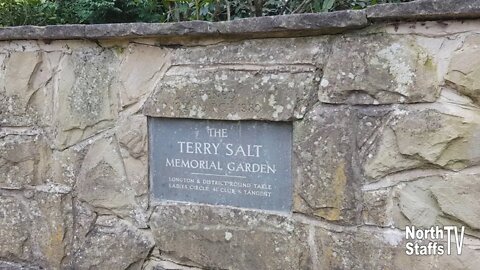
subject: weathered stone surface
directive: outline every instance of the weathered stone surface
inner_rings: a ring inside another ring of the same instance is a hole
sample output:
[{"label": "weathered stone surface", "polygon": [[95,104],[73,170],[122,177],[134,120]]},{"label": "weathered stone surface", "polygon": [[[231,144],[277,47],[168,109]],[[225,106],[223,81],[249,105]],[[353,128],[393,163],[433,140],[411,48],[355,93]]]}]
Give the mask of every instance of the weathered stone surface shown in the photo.
[{"label": "weathered stone surface", "polygon": [[391,4],[375,5],[366,9],[367,19],[377,21],[390,20],[431,20],[454,19],[463,19],[476,18],[480,17],[480,1],[476,0],[461,1],[441,0],[419,0],[407,3]]},{"label": "weathered stone surface", "polygon": [[367,153],[366,162],[365,160],[364,167],[365,175],[373,179],[376,179],[400,171],[421,167],[424,163],[422,161],[406,157],[401,154],[397,144],[395,134],[390,127],[385,127],[378,139],[374,142],[376,145],[374,149]]},{"label": "weathered stone surface", "polygon": [[[441,213],[440,209],[438,208],[436,200],[428,190],[428,189],[431,184],[419,182],[421,183],[412,183],[405,186],[400,186],[401,190],[397,193],[398,199],[398,206],[402,214],[413,224],[420,227],[427,227],[434,224],[437,218]],[[441,177],[432,177],[426,180],[428,182],[439,182],[443,180]],[[397,217],[395,221],[401,224],[399,227],[403,225],[402,218]]]},{"label": "weathered stone surface", "polygon": [[26,211],[28,210],[23,207],[21,200],[12,197],[0,196],[2,212],[1,220],[2,224],[0,234],[2,240],[0,248],[2,258],[9,257],[14,260],[18,258],[21,260],[24,255],[23,244],[29,238],[28,231],[22,229],[23,224],[27,224],[28,220]]},{"label": "weathered stone surface", "polygon": [[134,115],[129,117],[120,123],[116,132],[118,139],[120,147],[125,150],[130,156],[134,158],[139,158],[147,156],[147,142],[148,144],[147,135],[147,118],[143,115]]},{"label": "weathered stone surface", "polygon": [[397,110],[386,116],[385,124],[378,128],[377,133],[370,144],[374,145],[363,153],[363,167],[366,176],[374,179],[405,170],[427,166],[441,167],[452,170],[460,170],[478,164],[480,160],[480,148],[476,142],[479,135],[479,119],[477,115],[463,117],[458,115],[456,104],[450,107],[452,114],[429,107],[417,110]]},{"label": "weathered stone surface", "polygon": [[112,216],[99,216],[96,220],[92,228],[88,231],[87,235],[80,236],[81,242],[79,245],[79,249],[75,251],[73,258],[73,269],[123,269],[140,270],[144,261],[154,244],[153,238],[149,232],[140,230],[127,222]]},{"label": "weathered stone surface", "polygon": [[191,267],[177,264],[170,261],[162,260],[155,258],[151,258],[149,261],[145,262],[145,263],[142,269],[145,270],[202,270],[199,268],[195,267]]},{"label": "weathered stone surface", "polygon": [[156,207],[151,217],[150,225],[155,238],[157,247],[165,258],[181,264],[212,269],[311,269],[312,263],[306,243],[307,237],[306,227],[289,218],[272,214],[266,214],[261,212],[194,205],[162,205]]},{"label": "weathered stone surface", "polygon": [[88,144],[75,147],[71,147],[61,151],[54,150],[52,154],[51,158],[48,162],[49,166],[51,166],[51,181],[58,184],[67,186],[73,188],[75,185],[80,172],[81,167],[85,156],[88,149]]},{"label": "weathered stone surface", "polygon": [[480,175],[457,175],[450,177],[447,181],[443,181],[431,187],[431,190],[434,197],[437,201],[442,212],[463,222],[473,229],[480,230],[480,205],[477,203],[480,196]]},{"label": "weathered stone surface", "polygon": [[0,127],[0,169],[3,177],[0,177],[0,188],[9,189],[22,189],[26,187],[39,185],[52,184],[72,188],[75,184],[81,166],[89,144],[87,143],[68,148],[62,151],[57,150],[53,150],[52,136],[49,132],[49,128],[27,127]]},{"label": "weathered stone surface", "polygon": [[468,166],[476,164],[480,161],[480,146],[475,142],[478,137],[479,127],[480,122],[470,120],[460,117],[446,114],[433,110],[427,110],[410,112],[403,116],[393,127],[400,153],[407,156],[414,156],[421,160],[425,160],[430,163],[454,170],[462,169]]},{"label": "weathered stone surface", "polygon": [[7,54],[1,54],[0,59],[0,66],[2,71],[0,73],[0,100],[4,101],[0,105],[1,124],[5,126],[25,126],[34,124],[43,125],[51,125],[51,121],[52,87],[51,81],[55,67],[58,63],[58,54],[54,52],[28,51],[14,51]]},{"label": "weathered stone surface", "polygon": [[70,248],[70,251],[72,255],[69,266],[73,267],[74,260],[77,252],[82,249],[85,242],[86,237],[95,225],[98,215],[88,204],[80,201],[74,198],[72,205],[72,210],[74,218],[74,222],[72,228],[73,233],[74,237],[73,242]]},{"label": "weathered stone surface", "polygon": [[364,11],[340,11],[338,12],[311,14],[300,14],[243,19],[224,22],[210,22],[198,21],[171,23],[141,23],[90,25],[71,25],[33,26],[5,27],[0,29],[0,40],[31,39],[97,39],[118,38],[155,37],[190,36],[246,35],[250,38],[259,37],[286,36],[299,35],[304,36],[310,34],[326,34],[339,33],[351,29],[358,29],[368,25]]},{"label": "weathered stone surface", "polygon": [[395,200],[403,216],[408,219],[404,221],[400,215],[395,220],[399,227],[409,224],[425,227],[437,225],[450,225],[459,223],[468,227],[466,231],[467,234],[477,235],[480,233],[471,230],[480,230],[480,207],[477,202],[480,195],[480,174],[463,174],[459,173],[441,177],[437,176],[429,177],[400,186],[396,187],[396,191],[397,195]]},{"label": "weathered stone surface", "polygon": [[357,186],[352,167],[352,160],[354,149],[355,133],[349,129],[354,125],[353,111],[345,106],[317,106],[303,120],[294,126],[294,168],[296,168],[295,178],[294,211],[321,217],[328,220],[345,223],[354,223],[357,218],[358,213],[355,201],[358,199]]},{"label": "weathered stone surface", "polygon": [[6,63],[5,84],[5,91],[7,95],[12,96],[14,95],[21,99],[19,108],[25,108],[26,104],[30,98],[33,93],[34,89],[30,89],[29,84],[34,72],[37,67],[41,62],[41,57],[40,53],[36,52],[15,52],[11,54]]},{"label": "weathered stone surface", "polygon": [[167,51],[159,47],[137,44],[131,44],[124,50],[125,57],[120,66],[120,70],[118,76],[118,81],[112,87],[119,87],[121,107],[124,107],[129,105],[138,101],[140,97],[148,93],[150,93],[160,74],[160,70],[166,65]]},{"label": "weathered stone surface", "polygon": [[138,205],[135,200],[135,193],[128,181],[127,176],[117,141],[115,137],[100,139],[93,144],[89,149],[86,155],[80,170],[76,186],[76,191],[79,200],[86,202],[94,207],[95,211],[102,214],[115,214],[133,221],[137,223],[140,227],[145,227],[145,214]]},{"label": "weathered stone surface", "polygon": [[3,137],[0,136],[0,171],[2,176],[0,178],[0,188],[16,189],[20,189],[28,185],[35,185],[44,183],[49,175],[51,152],[44,137],[38,134],[33,136],[10,135]]},{"label": "weathered stone surface", "polygon": [[[469,97],[478,104],[480,104],[480,35],[473,35],[468,37],[462,48],[453,54],[448,70],[449,70],[445,77],[446,82],[461,93]],[[480,8],[480,0],[479,2],[479,10]]]},{"label": "weathered stone surface", "polygon": [[289,65],[295,64],[302,65],[308,64],[317,65],[322,65],[329,54],[331,36],[320,36],[318,37],[286,38],[280,39],[262,39],[246,40],[227,44],[217,44],[208,46],[188,47],[184,47],[177,49],[172,52],[172,65],[233,65],[237,64],[246,65],[268,65],[266,64]]},{"label": "weathered stone surface", "polygon": [[[347,230],[340,232],[333,232],[318,228],[315,231],[315,243],[317,247],[318,257],[317,264],[327,269],[392,269],[396,270],[409,269],[468,269],[472,270],[477,268],[480,261],[478,257],[480,253],[476,248],[477,241],[473,241],[475,244],[464,244],[461,255],[456,255],[456,249],[451,250],[455,255],[431,255],[423,256],[417,255],[412,256],[406,255],[405,240],[405,232],[392,229],[371,229],[363,227],[352,230]],[[437,241],[439,245],[443,245],[446,250],[446,245],[445,241]],[[425,245],[429,243],[421,240],[420,244]]]},{"label": "weathered stone surface", "polygon": [[[438,267],[438,269],[446,269],[473,270],[477,269],[480,262],[480,253],[478,249],[474,246],[463,246],[461,255],[456,255],[455,250],[457,249],[453,248],[453,256],[437,256],[436,264]],[[402,265],[412,265],[409,267],[416,267],[413,260],[412,262]],[[408,256],[405,260],[406,263],[412,256]]]},{"label": "weathered stone surface", "polygon": [[357,146],[359,158],[362,162],[362,167],[366,176],[375,179],[395,172],[414,168],[423,165],[421,161],[409,159],[401,154],[398,148],[394,132],[389,125],[396,114],[401,114],[389,107],[366,107],[357,109]]},{"label": "weathered stone surface", "polygon": [[210,119],[226,119],[230,120],[251,119],[281,121],[302,118],[308,107],[315,102],[313,96],[320,79],[314,67],[283,67],[271,69],[267,68],[249,67],[232,68],[210,67],[201,69],[190,67],[174,67],[169,70],[147,101],[144,108],[144,114],[157,117],[193,118]]},{"label": "weathered stone surface", "polygon": [[0,261],[0,269],[11,270],[39,270],[43,269],[38,266],[30,265],[29,264],[10,262]]},{"label": "weathered stone surface", "polygon": [[391,201],[393,201],[391,191],[387,189],[383,189],[381,190],[376,190],[363,192],[362,216],[363,220],[363,224],[372,225],[387,226],[391,225],[391,218],[389,214],[390,209],[391,205]]},{"label": "weathered stone surface", "polygon": [[379,35],[351,36],[340,36],[333,45],[333,50],[324,69],[324,73],[320,85],[319,98],[321,102],[330,103],[369,104],[409,103],[420,102],[433,102],[439,94],[439,89],[436,74],[436,67],[432,56],[428,55],[426,51],[416,44],[413,39],[406,37],[401,38],[378,34]]},{"label": "weathered stone surface", "polygon": [[147,118],[142,115],[134,115],[129,117],[120,123],[116,132],[116,135],[118,139],[120,150],[124,165],[127,179],[134,192],[137,199],[141,206],[146,209],[148,206],[148,192],[149,188],[148,173],[148,157],[147,153],[148,149],[147,132]]},{"label": "weathered stone surface", "polygon": [[[478,28],[479,20],[459,20],[437,21],[433,20],[431,21],[417,21],[397,23],[390,23],[386,24],[384,29],[387,34],[400,35],[418,35],[417,38],[434,41],[433,37],[441,38],[440,39],[443,43],[442,47],[437,47],[440,51],[447,50],[443,56],[446,56],[448,61],[452,52],[450,49],[453,44],[461,46],[465,36],[457,36],[457,34],[471,32],[475,33]],[[440,54],[432,53],[437,56],[441,56]],[[458,49],[457,47],[452,50]]]},{"label": "weathered stone surface", "polygon": [[48,192],[28,190],[24,192],[12,192],[0,191],[0,256],[1,260],[6,260],[10,262],[30,262],[31,266],[52,269],[59,269],[63,267],[63,258],[69,255],[65,252],[70,243],[71,236],[69,232],[72,223],[71,206],[71,196],[60,192]]},{"label": "weathered stone surface", "polygon": [[318,265],[328,269],[403,269],[401,266],[397,267],[392,265],[392,260],[396,254],[404,253],[404,249],[398,245],[401,244],[403,236],[401,232],[392,230],[372,232],[364,229],[358,229],[354,231],[333,232],[318,228],[315,231],[315,237],[318,253]]},{"label": "weathered stone surface", "polygon": [[55,112],[57,124],[57,133],[56,144],[58,148],[63,149],[76,143],[108,127],[112,126],[112,120],[117,116],[118,110],[118,103],[114,89],[111,89],[111,85],[118,63],[112,50],[103,50],[96,48],[82,48],[74,51],[72,55],[68,55],[61,61],[58,84],[58,108]]}]

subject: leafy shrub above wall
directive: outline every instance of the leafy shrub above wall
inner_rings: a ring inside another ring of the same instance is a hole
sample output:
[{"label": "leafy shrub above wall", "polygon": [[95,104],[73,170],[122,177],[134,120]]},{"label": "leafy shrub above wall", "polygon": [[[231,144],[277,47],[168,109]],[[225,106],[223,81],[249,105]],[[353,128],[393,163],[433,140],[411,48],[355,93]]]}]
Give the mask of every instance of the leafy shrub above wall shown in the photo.
[{"label": "leafy shrub above wall", "polygon": [[0,0],[0,26],[62,24],[85,24],[108,23],[141,22],[169,22],[193,20],[220,21],[251,17],[317,12],[324,12],[347,9],[361,9],[371,5],[383,3],[391,3],[408,2],[413,0]]}]

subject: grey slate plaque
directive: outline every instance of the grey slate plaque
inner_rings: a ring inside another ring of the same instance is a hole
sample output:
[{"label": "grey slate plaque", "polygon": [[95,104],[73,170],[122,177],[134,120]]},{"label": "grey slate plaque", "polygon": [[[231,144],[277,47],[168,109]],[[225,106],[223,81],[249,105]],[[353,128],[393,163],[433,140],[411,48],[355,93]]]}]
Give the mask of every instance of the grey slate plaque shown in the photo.
[{"label": "grey slate plaque", "polygon": [[292,196],[292,181],[291,164],[292,142],[292,123],[278,122],[250,121],[225,121],[159,118],[149,118],[150,179],[153,199],[192,202],[287,212],[291,210]]}]

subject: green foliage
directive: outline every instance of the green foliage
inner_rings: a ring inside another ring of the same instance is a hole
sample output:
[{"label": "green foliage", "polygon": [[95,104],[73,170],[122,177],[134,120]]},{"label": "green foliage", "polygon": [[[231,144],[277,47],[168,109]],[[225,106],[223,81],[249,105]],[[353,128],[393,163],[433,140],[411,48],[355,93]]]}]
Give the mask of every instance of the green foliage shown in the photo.
[{"label": "green foliage", "polygon": [[390,3],[407,2],[412,0],[0,0],[0,25],[6,26],[23,25],[70,24],[118,23],[123,22],[168,22],[194,20],[219,21],[250,17],[317,12],[325,12],[346,9],[362,9],[368,6],[383,3]]},{"label": "green foliage", "polygon": [[59,23],[101,23],[106,22],[105,18],[107,13],[112,12],[115,8],[115,0],[100,0],[96,1],[88,0],[65,0],[61,1],[56,1]]},{"label": "green foliage", "polygon": [[56,10],[55,3],[38,0],[2,0],[0,3],[0,25],[43,25],[52,23],[56,23]]}]

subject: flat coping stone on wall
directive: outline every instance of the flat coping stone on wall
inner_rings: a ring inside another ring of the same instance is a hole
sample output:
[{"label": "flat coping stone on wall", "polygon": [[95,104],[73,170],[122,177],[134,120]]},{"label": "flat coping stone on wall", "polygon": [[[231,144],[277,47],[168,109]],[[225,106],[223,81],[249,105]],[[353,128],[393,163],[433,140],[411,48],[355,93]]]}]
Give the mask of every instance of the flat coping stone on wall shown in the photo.
[{"label": "flat coping stone on wall", "polygon": [[340,33],[352,29],[358,29],[369,25],[364,11],[352,11],[348,10],[328,13],[318,13],[298,14],[278,16],[270,16],[251,18],[222,22],[191,21],[187,22],[167,23],[133,23],[111,24],[73,25],[29,26],[8,27],[0,28],[0,40],[7,40],[30,39],[38,40],[92,39],[161,37],[188,36],[243,36],[247,38],[292,36],[302,36]]},{"label": "flat coping stone on wall", "polygon": [[219,22],[194,21],[170,23],[131,23],[109,24],[77,25],[22,26],[0,28],[0,40],[54,40],[85,39],[94,40],[118,38],[189,37],[203,37],[230,36],[246,38],[288,37],[299,36],[308,36],[328,34],[336,34],[366,27],[372,23],[384,21],[418,21],[455,19],[459,20],[480,18],[480,0],[463,0],[459,1],[447,0],[418,0],[412,2],[393,4],[384,4],[372,6],[364,10],[351,10],[322,13],[293,14],[289,15],[258,17]]},{"label": "flat coping stone on wall", "polygon": [[480,0],[416,0],[418,1],[394,4],[384,4],[372,6],[366,9],[367,18],[371,21],[413,20],[435,20],[458,19],[469,19],[480,18]]}]

